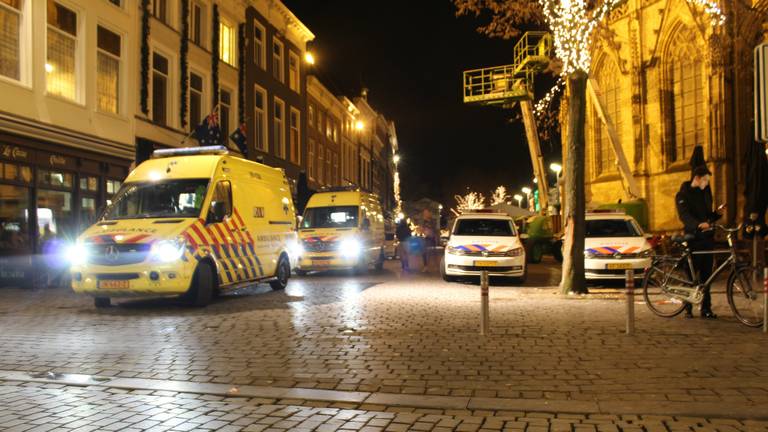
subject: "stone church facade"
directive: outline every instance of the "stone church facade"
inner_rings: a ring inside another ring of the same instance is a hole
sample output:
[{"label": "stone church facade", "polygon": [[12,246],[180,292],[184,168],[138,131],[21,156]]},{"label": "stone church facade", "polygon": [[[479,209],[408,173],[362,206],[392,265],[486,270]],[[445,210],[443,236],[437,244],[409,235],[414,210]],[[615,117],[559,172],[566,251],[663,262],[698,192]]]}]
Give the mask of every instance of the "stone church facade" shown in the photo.
[{"label": "stone church facade", "polygon": [[[712,186],[715,203],[727,203],[727,222],[739,222],[743,217],[744,153],[753,139],[753,50],[763,39],[763,23],[767,21],[768,0],[740,1],[723,0],[720,5],[728,20],[721,26],[712,26],[712,18],[699,7],[685,0],[629,0],[611,14],[597,33],[592,49],[592,68],[589,75],[598,85],[603,106],[616,128],[620,143],[649,212],[649,230],[655,232],[670,232],[681,228],[674,206],[674,196],[681,183],[690,177],[689,160],[694,147],[701,144],[710,170],[714,173]],[[588,207],[632,199],[618,169],[607,131],[588,96],[586,134],[586,190]]]}]

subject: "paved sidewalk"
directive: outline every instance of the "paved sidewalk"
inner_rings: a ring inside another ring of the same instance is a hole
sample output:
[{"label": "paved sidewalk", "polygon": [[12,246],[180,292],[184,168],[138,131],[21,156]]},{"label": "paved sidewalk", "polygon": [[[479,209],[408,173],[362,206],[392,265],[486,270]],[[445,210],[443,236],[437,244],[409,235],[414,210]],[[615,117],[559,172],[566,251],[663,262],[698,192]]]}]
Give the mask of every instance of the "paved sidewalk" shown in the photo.
[{"label": "paved sidewalk", "polygon": [[444,283],[433,275],[400,275],[391,271],[354,278],[336,275],[323,275],[294,279],[284,293],[261,288],[251,289],[223,298],[204,310],[188,309],[165,301],[137,302],[105,310],[94,310],[90,301],[63,290],[47,291],[0,290],[0,370],[41,372],[46,371],[212,383],[401,394],[527,400],[535,404],[564,401],[596,403],[619,408],[648,403],[688,404],[700,411],[709,406],[768,406],[768,336],[738,324],[730,315],[722,294],[715,294],[715,308],[722,318],[714,321],[657,318],[637,304],[637,336],[623,335],[625,305],[621,301],[597,298],[582,300],[561,298],[550,288],[491,287],[491,336],[481,337],[477,334],[480,297],[476,286]]},{"label": "paved sidewalk", "polygon": [[230,398],[169,392],[155,392],[69,387],[47,384],[0,382],[0,429],[8,432],[37,431],[120,431],[124,432],[212,430],[225,431],[329,431],[344,430],[367,431],[478,431],[561,432],[707,432],[764,432],[768,431],[768,422],[696,417],[555,414],[543,412],[479,411],[448,411],[370,406],[351,407],[301,401]]}]

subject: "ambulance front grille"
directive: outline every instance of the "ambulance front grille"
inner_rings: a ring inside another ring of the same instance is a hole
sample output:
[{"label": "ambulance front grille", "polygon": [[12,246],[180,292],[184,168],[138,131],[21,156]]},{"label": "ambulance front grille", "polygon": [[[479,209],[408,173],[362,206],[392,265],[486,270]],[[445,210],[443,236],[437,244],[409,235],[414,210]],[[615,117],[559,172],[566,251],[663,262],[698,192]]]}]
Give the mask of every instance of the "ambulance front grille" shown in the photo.
[{"label": "ambulance front grille", "polygon": [[148,254],[151,247],[151,244],[101,244],[91,246],[88,260],[91,264],[109,266],[127,265],[140,263],[146,260]]},{"label": "ambulance front grille", "polygon": [[303,244],[304,250],[308,252],[323,252],[334,251],[338,249],[338,242],[328,242],[320,241],[308,242],[304,241]]}]

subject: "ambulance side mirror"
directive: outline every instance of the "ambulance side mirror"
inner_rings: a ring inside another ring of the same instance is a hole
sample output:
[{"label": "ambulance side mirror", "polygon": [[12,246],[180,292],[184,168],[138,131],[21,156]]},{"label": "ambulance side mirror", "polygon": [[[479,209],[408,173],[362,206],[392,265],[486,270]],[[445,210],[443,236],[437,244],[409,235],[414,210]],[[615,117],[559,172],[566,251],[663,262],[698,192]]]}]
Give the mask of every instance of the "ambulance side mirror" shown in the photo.
[{"label": "ambulance side mirror", "polygon": [[364,218],[362,222],[361,229],[364,231],[368,231],[370,228],[370,221],[368,218]]},{"label": "ambulance side mirror", "polygon": [[211,202],[211,207],[209,213],[208,219],[207,223],[216,223],[223,222],[226,215],[226,203],[218,201]]}]

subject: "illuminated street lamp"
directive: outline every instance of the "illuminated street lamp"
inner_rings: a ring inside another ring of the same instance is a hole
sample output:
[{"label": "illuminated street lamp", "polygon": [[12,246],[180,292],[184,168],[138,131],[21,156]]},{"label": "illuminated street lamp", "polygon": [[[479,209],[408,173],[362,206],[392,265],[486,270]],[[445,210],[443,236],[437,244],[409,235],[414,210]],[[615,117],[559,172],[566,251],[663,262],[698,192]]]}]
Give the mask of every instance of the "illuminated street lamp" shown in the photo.
[{"label": "illuminated street lamp", "polygon": [[364,123],[360,120],[358,120],[355,124],[355,129],[358,131],[362,131],[364,128]]},{"label": "illuminated street lamp", "polygon": [[555,172],[558,178],[562,170],[562,166],[560,164],[556,163],[551,163],[550,165],[550,169],[554,172]]},{"label": "illuminated street lamp", "polygon": [[400,161],[400,155],[398,154],[394,154],[393,159],[394,164],[397,165]]},{"label": "illuminated street lamp", "polygon": [[513,198],[517,200],[518,204],[519,205],[517,206],[522,208],[521,203],[523,196],[519,194],[515,194]]},{"label": "illuminated street lamp", "polygon": [[315,60],[314,56],[311,52],[307,51],[304,56],[304,59],[307,64],[313,65],[315,64]]}]

